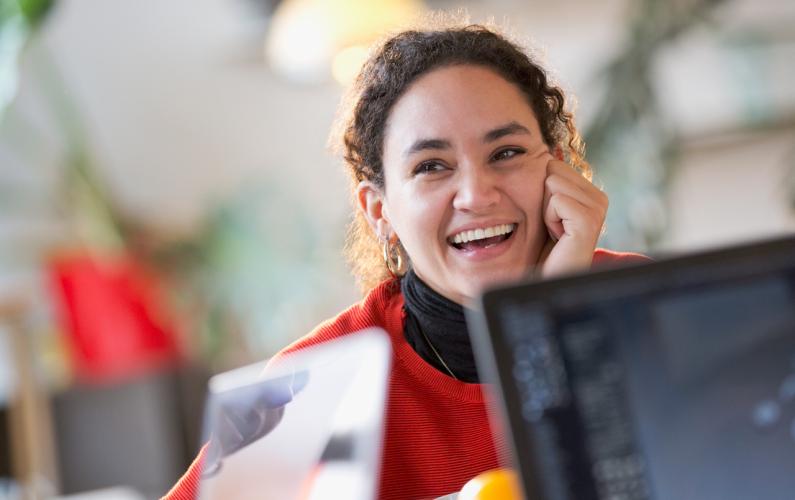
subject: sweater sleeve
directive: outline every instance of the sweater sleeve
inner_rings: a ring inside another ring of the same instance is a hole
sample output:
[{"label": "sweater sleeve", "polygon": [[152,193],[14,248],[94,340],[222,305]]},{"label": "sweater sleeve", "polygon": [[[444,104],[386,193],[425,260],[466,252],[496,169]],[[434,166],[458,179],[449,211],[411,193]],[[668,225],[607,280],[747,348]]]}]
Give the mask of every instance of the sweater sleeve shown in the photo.
[{"label": "sweater sleeve", "polygon": [[201,449],[193,462],[185,473],[166,495],[161,498],[161,500],[193,500],[198,498],[199,488],[206,446],[205,444]]},{"label": "sweater sleeve", "polygon": [[631,252],[619,252],[601,248],[597,248],[593,254],[592,269],[595,270],[618,267],[628,265],[637,265],[652,262],[653,260],[647,256],[642,254]]}]

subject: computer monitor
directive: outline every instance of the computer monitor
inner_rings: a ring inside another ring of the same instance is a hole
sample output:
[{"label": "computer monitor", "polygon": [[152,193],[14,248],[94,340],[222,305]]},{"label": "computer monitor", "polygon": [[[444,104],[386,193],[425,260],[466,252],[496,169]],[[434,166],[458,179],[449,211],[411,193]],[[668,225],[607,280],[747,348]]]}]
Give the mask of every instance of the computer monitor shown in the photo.
[{"label": "computer monitor", "polygon": [[795,237],[542,282],[513,285],[484,293],[478,311],[469,316],[477,363],[483,380],[494,382],[503,410],[514,455],[527,498],[546,500],[578,499],[667,500],[782,500],[795,498]]}]

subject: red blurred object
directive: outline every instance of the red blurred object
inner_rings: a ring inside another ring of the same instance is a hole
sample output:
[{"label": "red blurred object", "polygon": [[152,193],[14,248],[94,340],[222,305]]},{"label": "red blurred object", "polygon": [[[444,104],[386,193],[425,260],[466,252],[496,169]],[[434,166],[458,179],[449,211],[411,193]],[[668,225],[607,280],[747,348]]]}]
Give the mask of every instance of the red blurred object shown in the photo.
[{"label": "red blurred object", "polygon": [[177,339],[165,315],[165,305],[161,302],[156,279],[130,257],[100,257],[87,254],[59,256],[50,263],[50,276],[54,301],[59,313],[62,330],[67,334],[72,353],[72,364],[76,376],[80,381],[105,382],[134,377],[173,364],[180,358]]}]

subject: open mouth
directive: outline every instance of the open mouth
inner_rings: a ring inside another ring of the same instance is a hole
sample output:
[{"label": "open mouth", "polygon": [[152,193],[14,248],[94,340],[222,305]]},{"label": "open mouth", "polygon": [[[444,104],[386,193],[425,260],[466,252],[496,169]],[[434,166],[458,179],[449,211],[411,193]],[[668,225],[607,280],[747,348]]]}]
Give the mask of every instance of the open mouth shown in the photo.
[{"label": "open mouth", "polygon": [[503,224],[487,228],[463,231],[449,238],[448,243],[455,248],[459,250],[473,250],[487,248],[497,245],[509,239],[513,234],[516,228],[517,224]]}]

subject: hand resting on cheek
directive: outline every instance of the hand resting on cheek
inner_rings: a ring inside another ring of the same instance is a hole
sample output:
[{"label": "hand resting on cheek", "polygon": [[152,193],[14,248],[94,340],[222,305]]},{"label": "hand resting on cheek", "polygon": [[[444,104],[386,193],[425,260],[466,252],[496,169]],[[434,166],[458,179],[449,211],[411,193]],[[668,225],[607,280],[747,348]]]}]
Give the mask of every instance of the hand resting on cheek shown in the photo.
[{"label": "hand resting on cheek", "polygon": [[589,269],[597,242],[603,228],[608,206],[608,196],[568,164],[559,160],[550,160],[548,164],[543,205],[543,219],[551,238],[545,245],[538,262],[540,276],[546,278],[578,271]]}]

